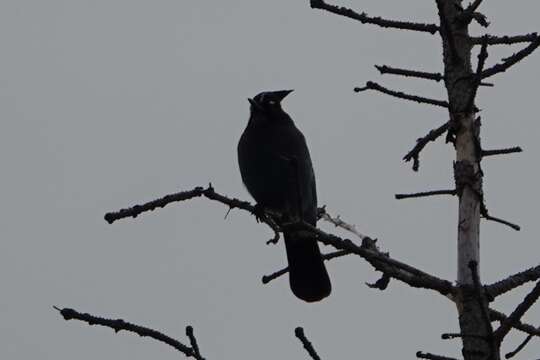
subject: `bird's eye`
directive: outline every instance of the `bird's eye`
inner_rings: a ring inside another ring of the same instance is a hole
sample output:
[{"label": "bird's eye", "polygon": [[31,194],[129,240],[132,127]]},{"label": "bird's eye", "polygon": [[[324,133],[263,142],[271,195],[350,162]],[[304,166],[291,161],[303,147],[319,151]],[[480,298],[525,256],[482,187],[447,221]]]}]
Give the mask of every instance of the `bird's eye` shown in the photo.
[{"label": "bird's eye", "polygon": [[275,101],[271,100],[269,102],[270,105],[274,105],[277,103]]}]

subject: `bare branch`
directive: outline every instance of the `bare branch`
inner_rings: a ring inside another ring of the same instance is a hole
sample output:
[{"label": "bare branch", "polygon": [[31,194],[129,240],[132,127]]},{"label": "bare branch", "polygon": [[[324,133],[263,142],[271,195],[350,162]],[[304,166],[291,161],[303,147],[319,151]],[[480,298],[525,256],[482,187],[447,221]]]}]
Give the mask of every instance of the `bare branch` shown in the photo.
[{"label": "bare branch", "polygon": [[445,333],[441,335],[441,339],[446,340],[450,340],[460,338],[475,338],[485,340],[486,338],[485,336],[474,334],[470,334],[452,333]]},{"label": "bare branch", "polygon": [[481,49],[478,55],[478,60],[476,72],[473,77],[473,81],[472,88],[466,108],[467,111],[472,111],[474,107],[474,103],[479,86],[481,82],[481,75],[485,65],[488,56],[487,47],[488,46],[487,41],[487,37],[484,37]]},{"label": "bare branch", "polygon": [[[284,268],[279,270],[269,275],[264,275],[262,278],[262,284],[266,284],[275,279],[285,274],[289,271],[289,270],[288,266]],[[335,258],[344,256],[352,254],[351,253],[351,252],[344,250],[339,250],[337,251],[325,254],[322,255],[323,260],[327,261]]]},{"label": "bare branch", "polygon": [[495,331],[494,336],[497,341],[501,342],[515,324],[519,322],[522,317],[537,300],[540,296],[540,280],[531,291],[509,316],[506,320],[502,321],[500,327]]},{"label": "bare branch", "polygon": [[481,215],[483,216],[482,217],[487,220],[499,223],[507,226],[511,228],[516,231],[520,231],[521,229],[522,228],[518,225],[510,222],[503,219],[492,216],[486,213]]},{"label": "bare branch", "polygon": [[481,204],[480,211],[481,216],[487,220],[496,222],[507,226],[515,230],[516,231],[520,231],[520,226],[516,224],[510,222],[490,215],[489,214],[488,210],[485,204],[483,196],[482,197],[481,201],[482,200]]},{"label": "bare branch", "polygon": [[469,5],[465,11],[471,14],[477,11],[477,10],[481,4],[483,0],[475,0],[474,2]]},{"label": "bare branch", "polygon": [[486,150],[482,150],[481,154],[482,156],[483,157],[499,155],[515,153],[521,152],[523,151],[521,147],[517,146],[517,147],[506,148],[502,149]]},{"label": "bare branch", "polygon": [[464,23],[469,24],[473,19],[477,21],[480,25],[484,27],[488,27],[489,23],[484,15],[480,13],[476,12],[476,11],[481,4],[483,0],[476,0],[468,6],[460,15],[458,18],[458,20]]},{"label": "bare branch", "polygon": [[142,213],[155,210],[158,208],[162,208],[171,203],[183,201],[203,196],[209,199],[220,202],[228,206],[230,210],[236,208],[242,209],[258,216],[258,220],[260,220],[269,226],[274,233],[274,238],[269,240],[267,243],[278,243],[280,228],[272,218],[266,214],[259,216],[257,208],[246,201],[242,201],[235,198],[229,198],[215,192],[211,184],[207,188],[197,187],[192,190],[175,193],[163,197],[140,205],[136,205],[130,208],[125,208],[115,212],[110,212],[105,214],[104,219],[110,224],[121,219],[131,217],[135,218]]},{"label": "bare branch", "polygon": [[485,287],[488,295],[489,296],[494,299],[499,296],[512,290],[528,282],[533,281],[540,279],[540,265],[530,268],[526,270],[513,275]]},{"label": "bare branch", "polygon": [[518,52],[509,57],[505,59],[501,63],[497,64],[492,67],[487,69],[482,72],[482,78],[486,78],[505,71],[534,52],[540,45],[540,36],[537,36],[535,40],[531,41],[529,45]]},{"label": "bare branch", "polygon": [[[530,34],[511,36],[506,35],[504,36],[499,36],[487,35],[487,39],[488,45],[509,45],[521,43],[526,42],[531,42],[535,41],[538,37],[538,33],[530,33]],[[480,37],[470,37],[471,42],[475,45],[481,45],[483,40],[484,36]]]},{"label": "bare branch", "polygon": [[298,339],[299,339],[310,356],[313,360],[321,360],[319,356],[313,347],[311,343],[306,337],[304,333],[304,331],[302,327],[297,327],[295,330],[295,334]]},{"label": "bare branch", "polygon": [[193,327],[189,325],[189,326],[186,327],[186,336],[189,338],[192,350],[195,358],[197,359],[204,360],[204,359],[200,353],[200,350],[196,339],[194,335]]},{"label": "bare branch", "polygon": [[429,353],[426,353],[419,351],[416,353],[416,357],[421,359],[436,360],[456,360],[456,359],[448,357],[437,355]]},{"label": "bare branch", "polygon": [[[413,287],[423,288],[435,290],[444,295],[446,295],[453,291],[453,285],[448,281],[440,279],[415,268],[411,266],[400,262],[379,251],[375,245],[375,241],[367,237],[363,238],[362,247],[355,245],[350,239],[343,239],[323,231],[307,223],[303,222],[302,223],[286,224],[281,224],[280,231],[287,226],[300,226],[316,235],[318,241],[322,242],[323,244],[330,245],[339,250],[344,250],[358,255],[365,259],[377,270],[406,283]],[[157,207],[162,207],[173,201],[179,201],[196,197],[204,196],[209,199],[223,203],[232,208],[237,208],[245,210],[253,214],[256,212],[255,207],[248,202],[229,198],[216,192],[210,185],[209,187],[205,189],[198,187],[191,191],[183,192],[167,196],[144,205],[140,205],[127,209],[123,209],[115,213],[111,213],[105,216],[113,221],[126,217],[137,215],[145,211],[153,210]],[[279,214],[276,213],[263,220],[266,224],[272,224],[271,217],[280,218]]]},{"label": "bare branch", "polygon": [[362,246],[358,246],[348,239],[342,239],[334,235],[327,233],[304,222],[302,225],[303,228],[317,235],[317,240],[326,245],[330,245],[339,250],[346,250],[363,258],[371,264],[375,269],[384,273],[391,277],[406,283],[412,287],[429,289],[434,290],[446,296],[455,290],[451,282],[436,277],[411,266],[391,258],[388,254],[382,253],[375,245],[375,241],[369,238],[365,238],[362,242]]},{"label": "bare branch", "polygon": [[391,96],[412,101],[419,103],[421,103],[448,108],[449,106],[448,102],[446,101],[427,98],[396,91],[388,89],[372,81],[368,81],[364,87],[360,88],[358,87],[354,88],[354,92],[361,92],[367,90],[375,90]]},{"label": "bare branch", "polygon": [[423,192],[408,194],[395,194],[395,198],[399,200],[402,199],[415,198],[432,196],[445,195],[449,195],[454,196],[458,193],[457,192],[456,190],[434,190],[436,191],[431,191]]},{"label": "bare branch", "polygon": [[311,8],[325,10],[332,13],[350,18],[359,21],[364,24],[371,24],[386,28],[392,28],[424,32],[428,32],[434,34],[439,30],[438,26],[434,24],[428,24],[389,20],[379,17],[369,17],[365,12],[358,13],[348,8],[328,4],[321,0],[311,0],[310,2]]},{"label": "bare branch", "polygon": [[406,154],[403,158],[404,162],[409,162],[410,160],[414,160],[413,163],[413,167],[412,167],[414,171],[418,171],[419,167],[419,157],[420,153],[428,143],[434,141],[448,130],[449,126],[449,122],[446,123],[439,127],[430,131],[427,135],[421,138],[417,139],[417,142],[413,149]]},{"label": "bare branch", "polygon": [[341,228],[348,231],[352,233],[362,240],[367,236],[357,231],[355,224],[350,224],[346,222],[341,219],[340,215],[333,217],[327,212],[325,207],[317,209],[319,210],[319,219],[322,219],[332,224],[336,227]]},{"label": "bare branch", "polygon": [[512,358],[513,357],[518,354],[521,350],[523,350],[533,337],[534,336],[529,334],[521,344],[513,351],[506,354],[505,353],[505,358],[508,359]]},{"label": "bare branch", "polygon": [[[522,323],[521,321],[517,321],[519,322],[513,324],[513,328],[514,328],[530,335],[532,335],[540,337],[540,329],[537,328],[529,324]],[[490,309],[489,314],[490,314],[490,318],[492,321],[496,321],[503,322],[507,320],[508,316],[496,310],[492,309]]]},{"label": "bare branch", "polygon": [[[392,67],[385,65],[374,65],[381,74],[389,74],[410,77],[425,79],[440,82],[438,81],[444,80],[444,76],[440,73],[435,73],[419,71]],[[491,83],[481,82],[479,85],[481,86],[492,87],[495,85]]]},{"label": "bare branch", "polygon": [[412,77],[433,80],[438,82],[444,79],[443,75],[440,73],[434,73],[419,71],[404,69],[391,67],[386,65],[374,65],[381,74],[388,74],[399,75],[407,77]]},{"label": "bare branch", "polygon": [[135,333],[142,337],[149,337],[166,344],[183,353],[187,357],[193,357],[199,360],[204,360],[197,351],[166,335],[156,330],[130,323],[120,319],[113,320],[95,316],[87,313],[80,313],[73,309],[67,308],[61,309],[57,307],[53,307],[58,310],[65,320],[79,320],[87,323],[90,325],[99,325],[113,329],[116,333],[122,330]]}]

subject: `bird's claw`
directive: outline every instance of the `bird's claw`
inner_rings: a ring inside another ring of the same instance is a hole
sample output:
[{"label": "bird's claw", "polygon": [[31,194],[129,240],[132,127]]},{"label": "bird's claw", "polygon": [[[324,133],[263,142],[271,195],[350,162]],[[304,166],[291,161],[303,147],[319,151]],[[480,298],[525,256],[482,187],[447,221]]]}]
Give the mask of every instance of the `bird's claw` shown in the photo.
[{"label": "bird's claw", "polygon": [[256,220],[258,223],[266,221],[265,220],[267,215],[266,214],[265,207],[257,203],[254,207],[253,214],[255,216]]}]

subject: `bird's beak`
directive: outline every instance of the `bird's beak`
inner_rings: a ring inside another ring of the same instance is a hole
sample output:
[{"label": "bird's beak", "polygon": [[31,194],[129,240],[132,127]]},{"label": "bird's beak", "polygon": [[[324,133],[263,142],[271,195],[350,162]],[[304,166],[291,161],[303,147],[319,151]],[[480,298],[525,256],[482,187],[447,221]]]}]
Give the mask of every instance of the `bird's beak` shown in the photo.
[{"label": "bird's beak", "polygon": [[277,91],[273,92],[273,93],[278,101],[281,102],[286,96],[292,92],[294,91],[292,90],[280,90],[282,91]]}]

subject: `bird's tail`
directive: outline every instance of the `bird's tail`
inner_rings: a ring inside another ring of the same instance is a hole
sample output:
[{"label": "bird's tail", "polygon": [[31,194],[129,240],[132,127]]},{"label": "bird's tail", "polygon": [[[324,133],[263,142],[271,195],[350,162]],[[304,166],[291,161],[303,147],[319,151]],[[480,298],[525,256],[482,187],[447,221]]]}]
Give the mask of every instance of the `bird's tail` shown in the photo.
[{"label": "bird's tail", "polygon": [[297,297],[307,302],[312,302],[319,301],[328,296],[331,291],[331,286],[330,279],[324,264],[317,241],[307,238],[301,236],[297,233],[285,233],[284,236],[289,268],[289,277],[291,290]]}]

